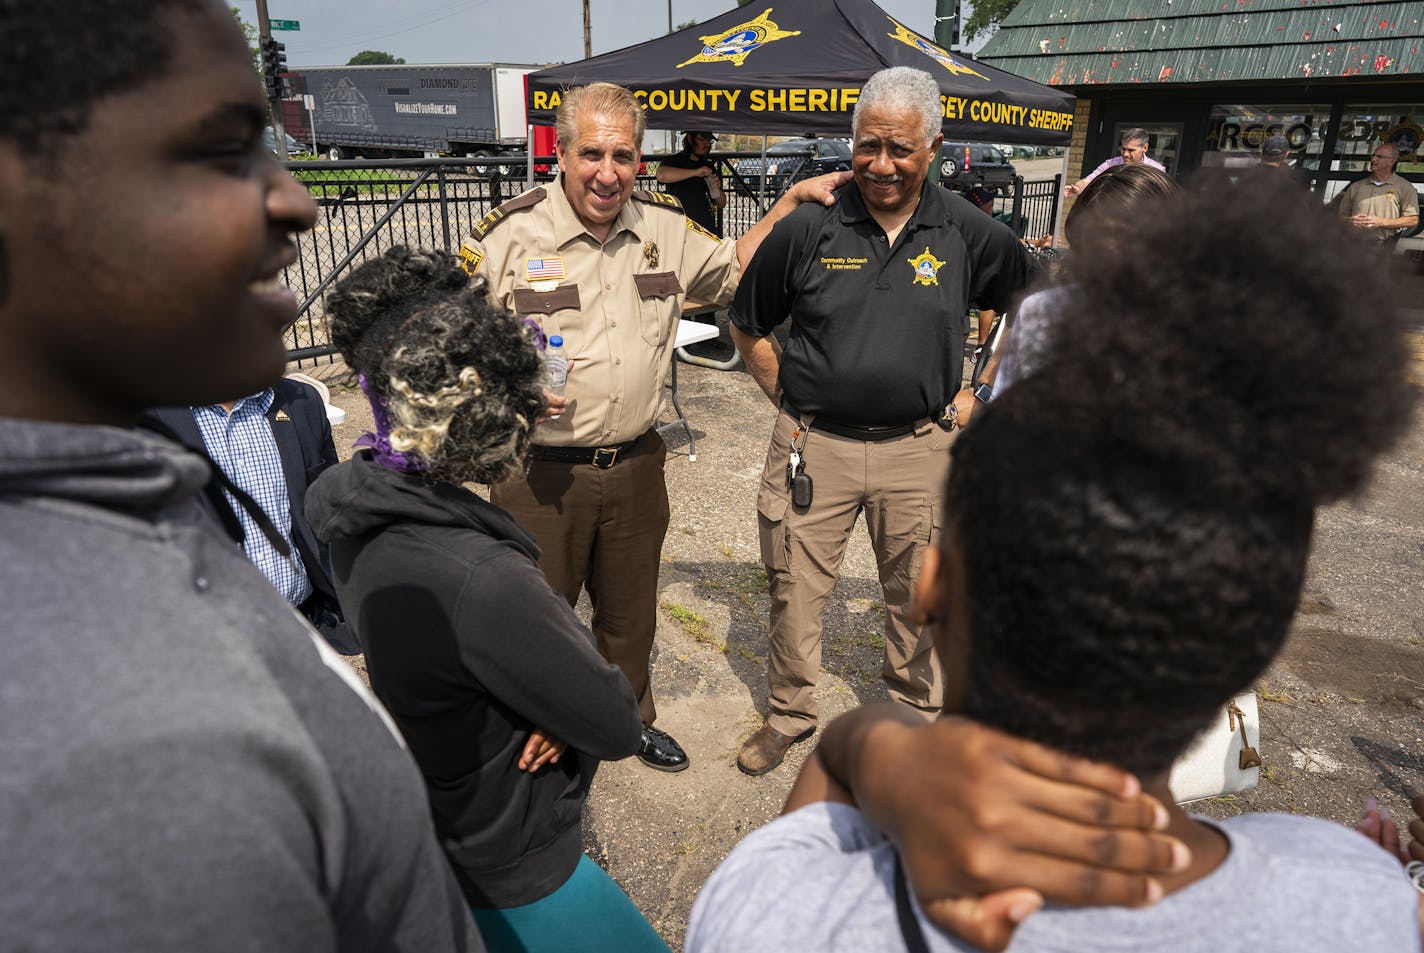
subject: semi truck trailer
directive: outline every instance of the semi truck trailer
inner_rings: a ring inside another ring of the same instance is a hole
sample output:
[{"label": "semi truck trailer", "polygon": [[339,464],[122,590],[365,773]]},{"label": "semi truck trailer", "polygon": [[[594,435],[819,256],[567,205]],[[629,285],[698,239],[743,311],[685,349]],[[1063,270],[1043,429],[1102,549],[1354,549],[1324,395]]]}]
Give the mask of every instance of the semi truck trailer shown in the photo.
[{"label": "semi truck trailer", "polygon": [[289,133],[318,154],[331,159],[416,157],[442,155],[484,157],[524,153],[527,135],[524,76],[536,66],[505,64],[433,64],[294,68],[287,74],[293,93],[282,102],[284,126]]}]

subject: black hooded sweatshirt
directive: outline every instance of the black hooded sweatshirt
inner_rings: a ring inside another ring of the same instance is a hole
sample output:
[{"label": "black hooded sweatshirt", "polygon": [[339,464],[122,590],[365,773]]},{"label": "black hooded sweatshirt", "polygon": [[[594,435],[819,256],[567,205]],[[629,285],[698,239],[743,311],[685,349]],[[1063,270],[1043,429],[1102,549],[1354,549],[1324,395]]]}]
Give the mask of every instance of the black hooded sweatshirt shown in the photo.
[{"label": "black hooded sweatshirt", "polygon": [[[591,633],[541,574],[535,542],[504,510],[459,487],[389,470],[363,452],[325,472],[308,491],[307,516],[317,535],[329,544],[338,598],[364,652],[373,689],[398,724],[424,776],[437,832],[469,903],[482,908],[518,907],[549,895],[571,876],[581,853],[581,811],[599,760],[616,760],[635,752],[642,729],[635,698],[623,674],[599,656]],[[531,775],[516,767],[522,748],[536,726],[569,745],[561,760]]]}]

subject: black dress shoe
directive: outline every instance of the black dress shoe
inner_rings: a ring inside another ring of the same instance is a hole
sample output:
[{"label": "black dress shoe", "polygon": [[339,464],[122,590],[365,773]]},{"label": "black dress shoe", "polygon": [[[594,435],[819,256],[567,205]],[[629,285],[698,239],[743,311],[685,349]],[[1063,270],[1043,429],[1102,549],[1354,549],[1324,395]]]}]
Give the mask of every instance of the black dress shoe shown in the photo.
[{"label": "black dress shoe", "polygon": [[647,727],[643,730],[636,756],[647,766],[665,772],[678,772],[686,769],[689,764],[688,757],[680,745],[667,733],[652,727]]}]

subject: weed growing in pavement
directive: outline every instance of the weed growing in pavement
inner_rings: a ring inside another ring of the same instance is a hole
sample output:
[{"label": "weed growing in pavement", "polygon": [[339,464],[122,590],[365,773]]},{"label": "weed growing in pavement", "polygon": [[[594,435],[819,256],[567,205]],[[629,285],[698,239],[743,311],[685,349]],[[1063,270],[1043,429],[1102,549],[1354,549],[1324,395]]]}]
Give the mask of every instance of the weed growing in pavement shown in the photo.
[{"label": "weed growing in pavement", "polygon": [[707,645],[724,654],[727,649],[726,643],[715,638],[705,617],[693,610],[678,604],[665,601],[660,603],[660,607],[696,641]]},{"label": "weed growing in pavement", "polygon": [[1295,700],[1289,691],[1283,689],[1276,690],[1264,685],[1260,685],[1257,690],[1259,697],[1264,701],[1276,703],[1289,703]]}]

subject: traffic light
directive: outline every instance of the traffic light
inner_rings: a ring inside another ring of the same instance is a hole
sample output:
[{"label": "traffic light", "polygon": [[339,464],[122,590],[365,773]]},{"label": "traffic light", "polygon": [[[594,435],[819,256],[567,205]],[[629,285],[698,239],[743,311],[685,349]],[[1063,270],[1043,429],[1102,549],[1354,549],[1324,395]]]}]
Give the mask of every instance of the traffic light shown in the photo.
[{"label": "traffic light", "polygon": [[266,94],[270,100],[279,100],[286,97],[290,92],[288,81],[284,75],[287,71],[285,45],[269,36],[260,38],[259,47]]}]

